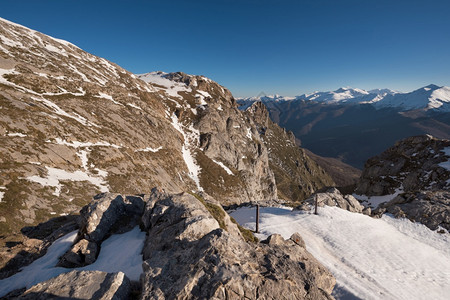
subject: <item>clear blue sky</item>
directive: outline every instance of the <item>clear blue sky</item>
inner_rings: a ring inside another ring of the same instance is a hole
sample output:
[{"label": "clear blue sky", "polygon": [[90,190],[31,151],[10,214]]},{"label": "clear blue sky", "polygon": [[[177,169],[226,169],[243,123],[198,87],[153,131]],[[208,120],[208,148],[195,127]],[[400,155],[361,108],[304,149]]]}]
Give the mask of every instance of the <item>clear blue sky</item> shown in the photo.
[{"label": "clear blue sky", "polygon": [[0,16],[52,36],[70,41],[85,50],[114,62],[135,74],[159,70],[168,72],[179,71],[207,76],[229,88],[235,96],[254,96],[263,91],[267,94],[297,95],[316,90],[334,90],[341,86],[349,86],[367,89],[386,87],[402,91],[409,91],[431,83],[450,86],[450,1],[380,0],[316,0],[300,1],[230,0],[156,1],[34,0],[0,1]]}]

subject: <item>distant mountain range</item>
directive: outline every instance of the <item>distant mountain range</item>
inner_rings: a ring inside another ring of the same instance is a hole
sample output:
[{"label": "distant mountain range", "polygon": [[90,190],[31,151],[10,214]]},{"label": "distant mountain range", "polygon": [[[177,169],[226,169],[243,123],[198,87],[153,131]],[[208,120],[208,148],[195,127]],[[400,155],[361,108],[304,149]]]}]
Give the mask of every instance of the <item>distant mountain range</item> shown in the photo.
[{"label": "distant mountain range", "polygon": [[279,95],[238,99],[242,110],[256,101],[261,101],[266,105],[273,121],[294,133],[297,139],[301,140],[302,146],[321,156],[336,158],[357,168],[362,169],[366,160],[370,157],[376,155],[400,139],[415,135],[430,134],[436,137],[446,139],[450,139],[450,88],[445,86],[441,87],[432,84],[408,93],[402,93],[387,89],[378,89],[369,91],[353,88],[340,88],[334,91],[324,92],[316,92],[293,97],[284,97]]},{"label": "distant mountain range", "polygon": [[320,92],[316,92],[309,94],[305,94],[294,97],[284,97],[279,95],[247,98],[241,98],[240,100],[253,102],[259,100],[264,102],[271,101],[293,101],[297,100],[312,101],[329,104],[372,104],[377,108],[394,107],[405,111],[412,110],[433,110],[443,112],[450,112],[450,87],[444,86],[440,87],[431,83],[430,85],[423,87],[408,93],[403,93],[388,89],[376,89],[368,91],[356,88],[344,87],[338,89],[334,91]]}]

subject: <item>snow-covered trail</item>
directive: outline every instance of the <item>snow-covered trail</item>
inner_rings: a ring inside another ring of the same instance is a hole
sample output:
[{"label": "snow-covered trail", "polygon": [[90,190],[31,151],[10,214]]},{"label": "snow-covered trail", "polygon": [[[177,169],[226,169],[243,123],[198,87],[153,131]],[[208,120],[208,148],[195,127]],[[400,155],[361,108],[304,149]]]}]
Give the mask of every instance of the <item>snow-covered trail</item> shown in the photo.
[{"label": "snow-covered trail", "polygon": [[[450,299],[450,239],[448,234],[443,235],[432,231],[423,225],[411,222],[406,219],[396,219],[385,215],[379,220],[360,214],[353,213],[334,207],[325,207],[319,209],[319,215],[315,215],[311,212],[293,211],[282,208],[260,208],[260,231],[259,238],[264,238],[273,233],[278,233],[288,239],[292,233],[299,232],[306,242],[307,250],[332,272],[337,280],[337,284],[347,292],[363,299]],[[242,208],[230,213],[244,227],[255,229],[255,208]]]}]

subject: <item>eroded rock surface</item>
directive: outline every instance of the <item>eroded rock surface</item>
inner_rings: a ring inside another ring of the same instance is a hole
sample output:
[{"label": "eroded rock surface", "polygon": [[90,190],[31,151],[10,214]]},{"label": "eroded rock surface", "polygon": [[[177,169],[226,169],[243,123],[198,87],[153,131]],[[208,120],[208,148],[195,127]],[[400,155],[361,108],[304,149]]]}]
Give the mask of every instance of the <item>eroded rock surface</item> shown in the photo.
[{"label": "eroded rock surface", "polygon": [[223,211],[221,207],[214,203],[188,194],[172,195],[168,197],[162,194],[154,193],[150,198],[142,221],[148,228],[148,237],[144,249],[144,274],[141,278],[143,299],[164,299],[168,298],[181,299],[185,298],[194,299],[241,299],[245,298],[256,299],[278,299],[281,295],[294,299],[328,299],[335,283],[334,277],[307,252],[300,236],[296,233],[291,240],[284,240],[280,235],[273,235],[265,242],[254,244],[246,242],[238,232],[237,226],[230,222],[222,221],[218,212],[210,214],[212,210]]},{"label": "eroded rock surface", "polygon": [[450,158],[444,151],[445,147],[450,147],[450,140],[445,140],[437,139],[429,135],[422,135],[408,138],[400,141],[379,155],[371,158],[367,161],[360,180],[356,189],[356,194],[371,196],[379,196],[383,195],[394,194],[395,189],[401,189],[406,192],[412,192],[422,190],[434,191],[435,190],[450,190],[450,170],[442,167],[442,163],[449,160]]},{"label": "eroded rock surface", "polygon": [[444,228],[448,231],[450,231],[450,191],[420,191],[418,192],[412,192],[399,195],[392,200],[386,203],[380,205],[379,209],[374,211],[374,215],[379,215],[385,212],[393,214],[396,217],[406,217],[413,221],[419,222],[425,225],[431,229],[436,230],[440,227]]},{"label": "eroded rock surface", "polygon": [[[132,213],[127,215],[127,210],[123,208],[128,197],[115,194],[103,194],[82,210],[84,223],[79,232],[80,238],[65,256],[74,255],[75,250],[93,251],[87,238],[96,237],[100,249],[102,237],[109,235],[125,215],[132,224],[139,217],[141,229],[147,232],[147,236],[143,251],[143,274],[140,281],[143,299],[268,299],[278,299],[281,295],[291,299],[332,299],[330,295],[335,284],[335,278],[306,249],[302,238],[297,232],[287,241],[279,235],[273,235],[263,242],[248,242],[242,233],[243,229],[238,227],[224,210],[218,201],[206,194],[182,193],[167,193],[161,189],[154,188],[150,195],[137,196],[138,210],[130,203]],[[78,251],[78,257],[85,264],[90,263],[88,256]],[[87,234],[94,232],[99,232],[100,228],[104,234]],[[73,282],[79,279],[70,277]]]},{"label": "eroded rock surface", "polygon": [[357,199],[350,195],[342,195],[337,188],[329,188],[326,192],[322,192],[316,193],[307,199],[299,206],[295,209],[308,210],[315,206],[316,200],[319,207],[328,206],[335,206],[347,210],[351,212],[362,213],[364,208]]},{"label": "eroded rock surface", "polygon": [[118,300],[128,299],[130,292],[130,282],[123,272],[115,273],[109,273],[97,271],[73,271],[60,275],[44,282],[35,285],[23,293],[18,299],[40,300],[53,299],[57,298],[62,299],[86,299],[109,300],[111,299]]},{"label": "eroded rock surface", "polygon": [[429,135],[412,137],[402,140],[381,154],[368,160],[355,193],[370,196],[392,195],[395,191],[399,194],[389,201],[382,203],[372,212],[372,216],[380,216],[384,213],[390,213],[397,217],[405,217],[424,224],[434,231],[441,226],[449,231],[450,227],[450,140],[437,139]]},{"label": "eroded rock surface", "polygon": [[100,250],[101,242],[113,233],[121,233],[130,230],[140,223],[140,218],[144,210],[144,196],[124,196],[117,194],[104,193],[96,196],[92,202],[84,207],[80,212],[80,229],[77,236],[76,241],[69,251],[60,259],[59,266],[66,267],[77,267],[92,264],[96,259]]}]

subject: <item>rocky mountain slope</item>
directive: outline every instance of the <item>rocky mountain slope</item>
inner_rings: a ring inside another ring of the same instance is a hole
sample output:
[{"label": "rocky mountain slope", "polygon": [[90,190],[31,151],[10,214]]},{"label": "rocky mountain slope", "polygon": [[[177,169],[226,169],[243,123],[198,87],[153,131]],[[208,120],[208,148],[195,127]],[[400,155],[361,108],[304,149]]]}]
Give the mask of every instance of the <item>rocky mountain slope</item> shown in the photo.
[{"label": "rocky mountain slope", "polygon": [[356,189],[356,197],[363,201],[366,206],[370,204],[374,208],[379,208],[372,212],[376,215],[389,212],[399,217],[407,217],[414,221],[420,222],[435,230],[440,226],[449,230],[450,226],[450,141],[435,138],[428,135],[407,138],[398,142],[381,154],[370,159],[366,162],[365,167]]},{"label": "rocky mountain slope", "polygon": [[[90,202],[93,195],[106,192],[129,194],[150,193],[150,189],[155,186],[172,193],[187,191],[202,192],[215,198],[224,206],[253,202],[267,203],[303,200],[316,190],[333,183],[328,175],[295,146],[290,135],[266,118],[263,124],[271,134],[270,139],[262,133],[260,120],[250,113],[240,111],[234,98],[228,90],[206,77],[176,73],[154,72],[137,76],[108,61],[85,52],[69,42],[59,40],[0,18],[0,154],[0,278],[9,276],[44,253],[53,241],[76,226],[75,220],[80,208]],[[80,249],[93,245],[89,244],[80,245]]]}]

